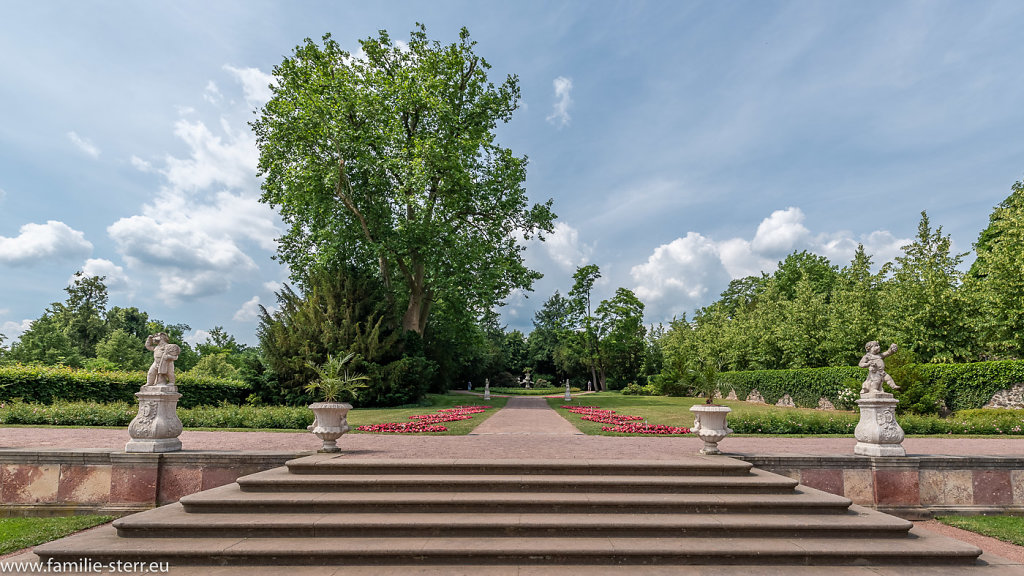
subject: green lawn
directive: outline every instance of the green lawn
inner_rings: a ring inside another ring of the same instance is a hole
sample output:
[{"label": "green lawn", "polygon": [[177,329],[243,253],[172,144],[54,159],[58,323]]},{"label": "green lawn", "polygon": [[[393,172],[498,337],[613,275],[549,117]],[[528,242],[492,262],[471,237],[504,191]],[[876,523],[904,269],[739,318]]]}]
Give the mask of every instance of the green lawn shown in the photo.
[{"label": "green lawn", "polygon": [[[692,427],[693,417],[689,407],[705,401],[699,398],[655,396],[637,396],[623,395],[617,392],[600,392],[575,397],[567,404],[563,399],[547,398],[548,404],[584,433],[589,435],[632,436],[634,435],[601,431],[603,424],[581,420],[579,416],[561,408],[562,405],[585,406],[597,406],[601,408],[614,410],[616,414],[640,416],[646,419],[648,423],[682,427]],[[769,405],[749,403],[737,400],[717,400],[716,403],[730,407],[733,411],[730,415],[792,412],[818,414],[822,412],[811,409],[793,408],[783,408]]]},{"label": "green lawn", "polygon": [[352,428],[352,433],[365,434],[370,434],[374,432],[360,432],[355,430],[356,426],[394,422],[410,422],[409,416],[433,413],[439,409],[457,406],[489,406],[492,408],[483,413],[475,415],[472,419],[442,423],[448,428],[448,432],[426,433],[416,433],[416,435],[464,435],[469,433],[477,426],[495,413],[506,404],[507,398],[494,397],[486,402],[480,397],[463,394],[456,394],[438,395],[432,394],[427,397],[433,404],[425,407],[352,409],[347,418],[349,424]]},{"label": "green lawn", "polygon": [[1024,517],[1008,516],[943,516],[935,518],[944,524],[991,537],[1020,546],[1024,546]]},{"label": "green lawn", "polygon": [[4,554],[58,539],[78,531],[111,521],[114,517],[90,515],[82,516],[35,518],[0,518],[0,554]]}]

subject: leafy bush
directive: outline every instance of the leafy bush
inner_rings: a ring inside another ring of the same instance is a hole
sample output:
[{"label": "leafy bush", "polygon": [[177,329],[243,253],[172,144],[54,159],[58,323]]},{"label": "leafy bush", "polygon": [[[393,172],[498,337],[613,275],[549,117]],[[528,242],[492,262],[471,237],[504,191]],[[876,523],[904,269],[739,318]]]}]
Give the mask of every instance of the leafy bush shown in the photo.
[{"label": "leafy bush", "polygon": [[630,382],[622,391],[622,394],[627,395],[634,395],[651,396],[657,394],[657,388],[652,384],[641,386],[634,382]]},{"label": "leafy bush", "polygon": [[[146,381],[146,372],[101,371],[77,370],[65,367],[53,367],[14,365],[0,367],[0,399],[19,399],[29,402],[49,404],[59,401],[88,401],[102,403],[124,402],[136,403],[135,394]],[[224,402],[241,405],[251,392],[249,385],[240,381],[198,376],[182,373],[175,380],[182,395],[178,406],[185,408],[201,405],[215,405]]]},{"label": "leafy bush", "polygon": [[1024,383],[1024,360],[1004,360],[961,364],[927,364],[919,365],[919,369],[928,381],[945,389],[945,401],[950,410],[959,411],[983,407],[997,391],[1011,389],[1016,384]]}]

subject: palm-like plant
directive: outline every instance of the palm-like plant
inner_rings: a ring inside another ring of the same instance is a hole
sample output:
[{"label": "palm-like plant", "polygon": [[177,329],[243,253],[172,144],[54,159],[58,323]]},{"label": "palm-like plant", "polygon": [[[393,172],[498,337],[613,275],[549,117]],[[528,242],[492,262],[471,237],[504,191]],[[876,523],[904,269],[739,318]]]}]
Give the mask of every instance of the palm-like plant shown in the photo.
[{"label": "palm-like plant", "polygon": [[688,381],[696,392],[703,395],[706,399],[705,404],[712,404],[718,389],[718,376],[719,372],[717,364],[713,361],[704,359],[700,359],[695,361],[691,367],[686,372]]},{"label": "palm-like plant", "polygon": [[319,392],[325,402],[335,402],[341,396],[346,396],[351,399],[355,399],[355,391],[368,387],[363,382],[369,380],[369,377],[358,373],[349,371],[349,366],[356,353],[350,353],[343,358],[339,358],[328,354],[327,361],[320,365],[316,365],[311,362],[307,363],[317,374],[319,378],[305,386],[305,390],[311,393]]}]

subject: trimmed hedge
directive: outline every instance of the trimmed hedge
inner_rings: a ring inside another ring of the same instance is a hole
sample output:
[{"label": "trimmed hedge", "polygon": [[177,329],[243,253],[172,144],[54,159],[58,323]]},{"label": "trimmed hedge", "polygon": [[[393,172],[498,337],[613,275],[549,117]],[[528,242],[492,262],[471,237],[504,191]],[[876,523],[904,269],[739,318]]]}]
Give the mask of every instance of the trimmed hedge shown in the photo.
[{"label": "trimmed hedge", "polygon": [[[0,400],[20,399],[26,402],[48,404],[60,401],[76,401],[104,403],[125,402],[137,404],[135,394],[146,381],[146,372],[108,371],[93,371],[60,367],[15,365],[0,367]],[[252,391],[247,383],[237,380],[180,374],[176,378],[176,384],[182,394],[178,405],[183,408],[205,405],[217,405],[225,402],[241,406]]]},{"label": "trimmed hedge", "polygon": [[[59,402],[47,404],[16,402],[2,402],[0,406],[0,424],[87,426],[127,426],[138,413],[138,403],[117,402],[106,404],[99,404],[91,402]],[[304,429],[313,422],[313,413],[306,407],[263,407],[222,405],[218,406],[201,406],[188,409],[180,409],[176,412],[184,427],[290,429]]]},{"label": "trimmed hedge", "polygon": [[817,407],[819,399],[823,397],[835,402],[840,391],[846,387],[845,383],[851,379],[864,380],[868,369],[856,367],[830,367],[826,368],[779,370],[743,371],[720,373],[719,380],[726,394],[730,387],[735,390],[739,399],[746,399],[750,392],[756,389],[769,404],[774,404],[786,394],[790,395],[797,406],[809,408]]},{"label": "trimmed hedge", "polygon": [[[824,397],[836,403],[838,393],[846,387],[845,383],[854,380],[861,383],[866,377],[867,369],[856,367],[831,367],[827,368],[725,372],[720,375],[720,382],[726,394],[731,386],[740,399],[745,399],[753,389],[758,390],[767,403],[774,404],[785,394],[789,393],[798,407],[816,408],[819,398]],[[996,392],[1024,383],[1024,360],[1006,360],[961,364],[919,364],[911,366],[922,374],[930,385],[945,387],[944,400],[948,408],[954,411],[982,408]]]}]

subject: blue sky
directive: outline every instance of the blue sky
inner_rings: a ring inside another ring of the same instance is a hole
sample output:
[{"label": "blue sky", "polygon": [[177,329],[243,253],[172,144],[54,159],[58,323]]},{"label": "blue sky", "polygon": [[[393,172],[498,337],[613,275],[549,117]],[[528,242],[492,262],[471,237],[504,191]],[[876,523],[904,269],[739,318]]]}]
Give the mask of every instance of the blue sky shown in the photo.
[{"label": "blue sky", "polygon": [[522,90],[521,109],[499,131],[499,143],[530,157],[527,190],[535,202],[553,198],[559,219],[555,236],[528,248],[527,261],[546,275],[529,295],[512,294],[502,316],[511,328],[529,330],[534,310],[557,289],[567,292],[576,265],[600,265],[599,299],[625,285],[647,303],[648,321],[662,321],[713,301],[731,278],[769,270],[792,250],[812,250],[844,265],[860,241],[879,264],[893,258],[914,233],[922,209],[951,236],[957,249],[968,252],[991,212],[1024,174],[1024,6],[1019,2],[700,2],[580,1],[558,2],[134,2],[4,1],[0,23],[0,332],[13,339],[51,302],[64,300],[63,288],[76,269],[108,276],[111,305],[138,306],[163,321],[190,324],[195,341],[216,324],[255,344],[256,304],[270,305],[287,272],[270,258],[282,226],[271,208],[258,203],[255,141],[246,124],[267,96],[268,74],[306,37],[318,39],[327,31],[349,50],[382,28],[402,40],[419,20],[432,38],[450,43],[466,25],[491,66],[494,82],[517,73]]}]

